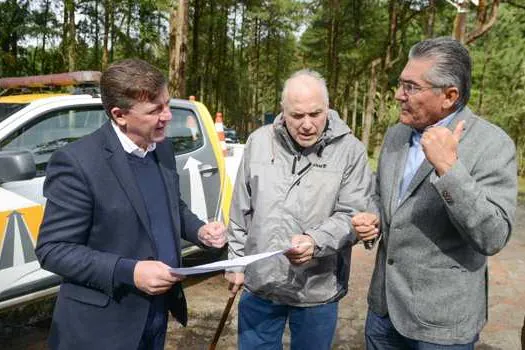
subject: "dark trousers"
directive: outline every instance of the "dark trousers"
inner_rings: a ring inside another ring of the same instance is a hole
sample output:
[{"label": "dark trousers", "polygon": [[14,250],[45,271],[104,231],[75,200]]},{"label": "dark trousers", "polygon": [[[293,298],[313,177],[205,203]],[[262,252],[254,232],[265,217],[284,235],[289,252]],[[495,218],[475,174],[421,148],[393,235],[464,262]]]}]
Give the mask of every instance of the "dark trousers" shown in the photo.
[{"label": "dark trousers", "polygon": [[442,345],[420,341],[408,338],[400,334],[394,327],[388,316],[382,317],[369,310],[366,321],[365,332],[366,346],[367,350],[474,350],[474,345],[480,337],[476,336],[472,342],[467,344],[447,345]]},{"label": "dark trousers", "polygon": [[163,350],[164,346],[167,329],[168,311],[165,302],[164,296],[155,296],[150,306],[147,319],[146,325],[139,344],[138,350]]}]

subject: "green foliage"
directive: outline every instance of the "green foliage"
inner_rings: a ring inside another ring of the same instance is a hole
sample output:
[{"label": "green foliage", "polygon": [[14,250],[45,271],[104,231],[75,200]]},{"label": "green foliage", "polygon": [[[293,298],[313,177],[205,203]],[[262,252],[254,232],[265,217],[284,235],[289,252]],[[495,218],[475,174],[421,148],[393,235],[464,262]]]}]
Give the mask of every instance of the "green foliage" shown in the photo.
[{"label": "green foliage", "polygon": [[[372,62],[380,61],[376,71],[377,88],[373,101],[373,117],[370,153],[377,149],[387,128],[398,121],[399,108],[394,96],[397,77],[405,65],[409,48],[416,42],[429,36],[451,35],[456,10],[445,1],[362,0],[255,0],[245,1],[221,0],[189,0],[189,25],[186,67],[186,92],[201,100],[213,111],[222,110],[227,125],[236,127],[243,138],[259,124],[264,113],[278,114],[280,107],[280,93],[284,80],[295,70],[306,67],[317,70],[326,78],[330,94],[331,106],[341,112],[346,110],[349,124],[355,108],[356,134],[360,135],[365,106],[372,101],[364,101],[370,87]],[[169,67],[169,17],[178,2],[174,0],[75,0],[76,15],[75,68],[101,70],[105,35],[110,62],[130,57],[143,58],[168,73]],[[502,2],[495,26],[470,46],[474,64],[472,97],[470,107],[505,130],[517,145],[520,174],[525,174],[525,72],[525,11],[521,8]],[[64,0],[5,0],[0,3],[0,77],[65,72],[68,66],[64,29]],[[471,31],[475,23],[475,11],[470,11],[466,28]],[[358,99],[354,108],[354,95]]]},{"label": "green foliage", "polygon": [[473,45],[471,49],[474,62],[472,95],[470,105],[481,115],[495,123],[504,129],[514,141],[517,147],[518,172],[525,175],[525,106],[522,102],[525,98],[525,59],[523,55],[525,48],[525,16],[523,16],[523,10],[512,7],[502,7],[499,19],[492,31]]}]

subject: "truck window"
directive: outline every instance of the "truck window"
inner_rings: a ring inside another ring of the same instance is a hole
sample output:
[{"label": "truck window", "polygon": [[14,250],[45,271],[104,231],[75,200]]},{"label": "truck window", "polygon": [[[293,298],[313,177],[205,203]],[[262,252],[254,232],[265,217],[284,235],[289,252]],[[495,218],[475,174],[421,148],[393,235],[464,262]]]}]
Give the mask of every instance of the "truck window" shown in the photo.
[{"label": "truck window", "polygon": [[172,142],[173,148],[176,155],[187,153],[195,150],[203,146],[204,142],[204,138],[201,126],[196,115],[192,110],[174,107],[171,108],[172,114],[172,119],[169,124],[166,133],[167,138]]},{"label": "truck window", "polygon": [[19,110],[20,110],[26,106],[28,104],[16,103],[0,103],[0,122],[2,121]]},{"label": "truck window", "polygon": [[25,149],[31,151],[34,157],[37,168],[37,176],[43,176],[45,172],[45,168],[52,153],[59,148],[73,141],[98,129],[107,119],[105,112],[100,106],[96,108],[71,108],[52,111],[39,117],[31,122],[18,129],[1,142],[0,146],[0,150],[8,150]]}]

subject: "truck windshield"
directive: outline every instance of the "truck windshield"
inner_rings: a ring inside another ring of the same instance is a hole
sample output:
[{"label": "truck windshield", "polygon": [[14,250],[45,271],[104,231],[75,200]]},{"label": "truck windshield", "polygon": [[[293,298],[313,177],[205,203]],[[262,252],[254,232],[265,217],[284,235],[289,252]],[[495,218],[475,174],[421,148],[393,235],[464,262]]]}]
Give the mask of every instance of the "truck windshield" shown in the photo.
[{"label": "truck windshield", "polygon": [[21,109],[27,105],[28,104],[14,103],[0,103],[0,122],[1,122],[8,117]]}]

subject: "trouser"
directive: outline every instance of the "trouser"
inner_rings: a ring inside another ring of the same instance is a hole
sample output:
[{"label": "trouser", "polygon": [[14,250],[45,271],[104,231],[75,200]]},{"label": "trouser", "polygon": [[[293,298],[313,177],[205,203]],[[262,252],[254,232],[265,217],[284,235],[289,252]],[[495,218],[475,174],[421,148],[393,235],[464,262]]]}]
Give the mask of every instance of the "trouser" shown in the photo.
[{"label": "trouser", "polygon": [[476,335],[472,342],[467,344],[447,345],[442,345],[420,341],[408,338],[400,334],[394,327],[388,315],[383,317],[380,316],[369,310],[367,317],[365,329],[366,349],[369,350],[474,350],[474,345],[480,337]]},{"label": "trouser", "polygon": [[142,335],[139,345],[138,350],[164,350],[165,339],[167,330],[168,315],[168,311],[165,305],[165,301],[164,296],[154,296],[149,310],[145,328]]},{"label": "trouser", "polygon": [[241,296],[238,309],[238,349],[243,350],[258,350],[263,349],[272,350],[283,349],[282,339],[287,319],[291,334],[291,350],[327,350],[331,349],[332,340],[336,329],[338,302],[311,307],[297,307],[279,304],[259,297],[245,290]]}]

